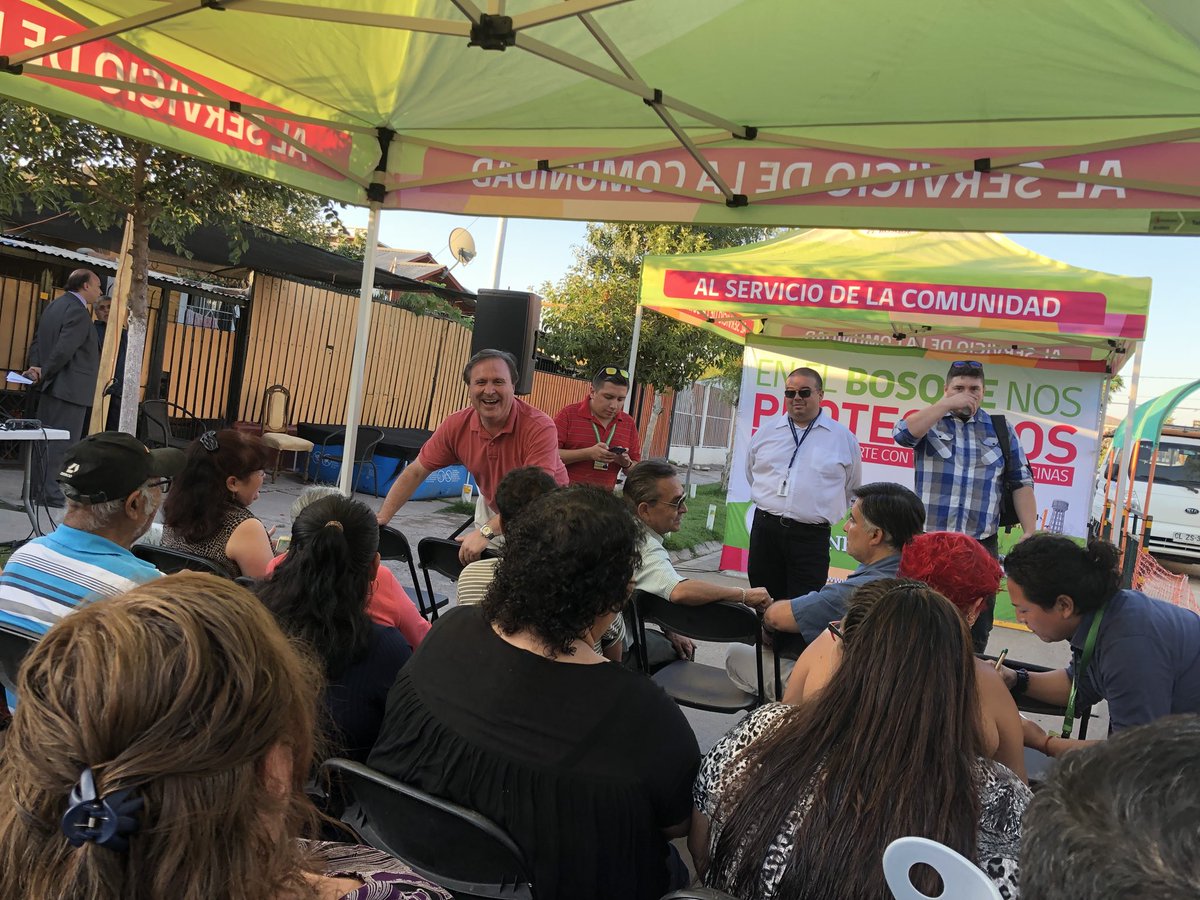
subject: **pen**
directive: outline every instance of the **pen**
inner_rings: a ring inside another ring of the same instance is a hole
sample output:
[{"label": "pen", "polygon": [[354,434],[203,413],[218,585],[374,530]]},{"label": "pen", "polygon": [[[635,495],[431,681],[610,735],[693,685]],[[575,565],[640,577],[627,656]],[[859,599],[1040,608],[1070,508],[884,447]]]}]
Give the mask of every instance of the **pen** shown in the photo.
[{"label": "pen", "polygon": [[995,669],[997,673],[1002,666],[1005,660],[1008,653],[1008,648],[1004,648],[999,655],[996,661],[995,665]]}]

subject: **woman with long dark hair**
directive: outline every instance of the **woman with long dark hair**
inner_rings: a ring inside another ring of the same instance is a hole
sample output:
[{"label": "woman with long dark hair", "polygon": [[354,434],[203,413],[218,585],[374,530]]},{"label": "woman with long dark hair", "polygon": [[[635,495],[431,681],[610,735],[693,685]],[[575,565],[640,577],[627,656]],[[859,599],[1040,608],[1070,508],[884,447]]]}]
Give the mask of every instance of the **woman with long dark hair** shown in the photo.
[{"label": "woman with long dark hair", "polygon": [[[1020,542],[1005,559],[1009,591],[1017,619],[1045,642],[1070,641],[1072,661],[1066,669],[1041,673],[1007,669],[1001,671],[1011,691],[1055,704],[1081,706],[1107,700],[1111,730],[1117,731],[1176,713],[1200,713],[1200,618],[1194,612],[1150,597],[1140,591],[1119,589],[1118,550],[1110,543],[1095,540],[1084,547],[1061,535],[1036,534]],[[1053,757],[1087,743],[1056,732],[1048,734],[1027,720],[1025,744]]]},{"label": "woman with long dark hair", "polygon": [[270,537],[266,529],[248,508],[259,496],[270,451],[260,438],[231,429],[207,432],[188,445],[185,469],[174,481],[163,505],[163,548],[180,550],[209,559],[224,568],[232,576],[264,577],[273,555]]},{"label": "woman with long dark hair", "polygon": [[233,581],[192,573],[171,576],[80,608],[60,620],[29,653],[18,676],[19,702],[0,766],[0,896],[14,900],[449,900],[450,894],[412,873],[404,864],[370,848],[298,840],[313,831],[318,817],[303,788],[314,763],[314,729],[321,679],[313,663],[292,645],[254,596]]},{"label": "woman with long dark hair", "polygon": [[935,840],[974,860],[1012,897],[1017,896],[1020,820],[1030,796],[1028,788],[1005,767],[983,757],[971,637],[962,617],[944,597],[921,585],[903,585],[878,600],[848,637],[842,662],[819,695],[800,707],[771,703],[754,712],[717,743],[704,760],[693,791],[696,808],[689,845],[706,883],[742,898],[804,900],[889,898],[882,867],[883,850],[897,837],[918,836]]},{"label": "woman with long dark hair", "polygon": [[343,756],[363,762],[378,734],[388,693],[400,669],[411,655],[411,648],[397,629],[373,623],[365,611],[374,579],[380,564],[378,549],[379,529],[373,512],[364,503],[338,495],[316,500],[294,519],[290,549],[269,579],[256,585],[257,594],[286,632],[306,642],[321,660],[327,681],[326,702],[335,731],[331,738]]}]

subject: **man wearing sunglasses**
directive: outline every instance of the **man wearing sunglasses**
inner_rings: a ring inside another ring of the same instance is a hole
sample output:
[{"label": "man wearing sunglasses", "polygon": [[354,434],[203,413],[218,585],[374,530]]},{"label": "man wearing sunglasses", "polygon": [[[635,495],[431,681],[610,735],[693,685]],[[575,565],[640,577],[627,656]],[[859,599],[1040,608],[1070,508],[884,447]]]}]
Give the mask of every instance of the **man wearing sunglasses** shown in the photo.
[{"label": "man wearing sunglasses", "polygon": [[749,546],[748,575],[751,585],[765,588],[773,598],[796,598],[820,589],[828,579],[831,524],[838,522],[853,503],[853,493],[861,481],[861,450],[855,436],[821,408],[823,385],[819,372],[803,366],[791,372],[784,383],[784,415],[762,423],[751,440],[746,462],[746,474],[755,508]]},{"label": "man wearing sunglasses", "polygon": [[555,417],[560,455],[571,483],[586,483],[613,490],[619,473],[632,467],[641,457],[639,436],[634,419],[622,410],[629,390],[629,376],[626,370],[613,366],[604,366],[595,374],[587,397],[582,402],[566,405]]},{"label": "man wearing sunglasses", "polygon": [[[1014,506],[1025,536],[1036,531],[1036,505],[1032,475],[1025,453],[1011,425],[1005,420],[1004,434],[998,434],[995,422],[981,407],[985,392],[984,367],[978,360],[953,361],[947,373],[943,397],[935,403],[908,416],[896,424],[893,437],[898,445],[914,449],[915,487],[927,510],[927,531],[956,531],[976,538],[993,556],[998,558],[998,535],[1001,507],[1005,490],[1011,489]],[[971,631],[977,653],[985,651],[993,620],[994,597],[985,603]],[[1008,467],[1006,471],[1002,439],[1008,447]]]},{"label": "man wearing sunglasses", "polygon": [[95,433],[67,449],[58,481],[66,497],[66,516],[56,531],[28,542],[13,553],[0,576],[0,618],[9,618],[42,633],[78,604],[122,593],[162,575],[155,567],[135,557],[128,549],[148,530],[173,477],[184,468],[185,453],[173,448],[149,450],[131,435],[119,432]]}]

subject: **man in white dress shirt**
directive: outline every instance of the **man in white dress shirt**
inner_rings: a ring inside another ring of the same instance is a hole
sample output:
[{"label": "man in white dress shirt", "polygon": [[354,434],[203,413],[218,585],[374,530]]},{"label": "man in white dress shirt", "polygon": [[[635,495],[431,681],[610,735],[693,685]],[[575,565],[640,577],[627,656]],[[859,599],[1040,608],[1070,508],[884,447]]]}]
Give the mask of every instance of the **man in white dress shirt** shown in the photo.
[{"label": "man in white dress shirt", "polygon": [[820,589],[828,579],[831,525],[839,521],[853,502],[853,492],[861,482],[861,450],[854,435],[822,409],[823,385],[820,373],[806,366],[792,371],[785,380],[785,415],[763,423],[752,438],[746,462],[746,474],[756,508],[750,537],[748,575],[751,586],[765,588],[772,598],[794,598]]}]

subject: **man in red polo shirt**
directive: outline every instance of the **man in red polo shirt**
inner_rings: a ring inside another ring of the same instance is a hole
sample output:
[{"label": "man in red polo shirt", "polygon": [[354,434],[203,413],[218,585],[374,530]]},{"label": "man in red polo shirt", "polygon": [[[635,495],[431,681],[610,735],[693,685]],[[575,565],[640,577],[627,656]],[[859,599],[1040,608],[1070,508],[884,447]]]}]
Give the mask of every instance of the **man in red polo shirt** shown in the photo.
[{"label": "man in red polo shirt", "polygon": [[447,417],[423,446],[416,459],[406,467],[390,488],[377,516],[379,524],[386,525],[432,471],[460,463],[474,476],[491,517],[461,539],[460,559],[464,564],[479,559],[491,539],[501,532],[499,517],[494,514],[494,493],[501,479],[511,470],[524,466],[538,466],[549,472],[560,486],[568,483],[567,474],[558,453],[554,422],[544,413],[513,395],[518,373],[515,357],[505,351],[486,349],[474,354],[464,368],[463,379],[468,386],[470,406]]},{"label": "man in red polo shirt", "polygon": [[554,421],[557,428],[559,454],[572,483],[587,483],[613,490],[619,473],[641,459],[640,440],[635,421],[622,410],[629,388],[628,371],[607,365],[596,373],[587,397],[581,402],[568,405],[557,414]]}]

